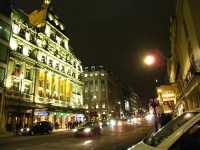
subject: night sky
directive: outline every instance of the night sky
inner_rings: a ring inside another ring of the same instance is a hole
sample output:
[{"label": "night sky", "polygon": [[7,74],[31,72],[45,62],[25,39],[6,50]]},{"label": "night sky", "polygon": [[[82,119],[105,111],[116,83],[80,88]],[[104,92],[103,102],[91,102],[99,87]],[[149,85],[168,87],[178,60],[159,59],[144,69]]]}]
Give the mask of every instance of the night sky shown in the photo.
[{"label": "night sky", "polygon": [[[125,83],[133,87],[143,100],[147,100],[153,96],[156,78],[161,83],[167,79],[166,74],[166,57],[168,57],[170,53],[169,30],[169,21],[172,14],[174,0],[53,0],[53,6],[56,14],[64,21],[67,34],[70,39],[70,45],[73,47],[76,54],[81,60],[84,66],[93,65],[103,65],[111,71]],[[41,0],[14,0],[16,6],[28,13],[35,9],[40,7],[41,3]],[[143,56],[149,52],[155,54],[158,60],[156,66],[148,68],[143,64]]]}]

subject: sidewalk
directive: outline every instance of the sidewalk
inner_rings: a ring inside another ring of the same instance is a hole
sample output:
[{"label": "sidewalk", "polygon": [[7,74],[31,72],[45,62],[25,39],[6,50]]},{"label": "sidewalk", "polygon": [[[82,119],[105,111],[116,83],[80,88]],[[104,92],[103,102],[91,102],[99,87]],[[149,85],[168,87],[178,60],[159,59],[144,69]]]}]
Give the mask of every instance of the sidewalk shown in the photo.
[{"label": "sidewalk", "polygon": [[[10,132],[6,132],[4,133],[0,133],[0,139],[12,137],[19,137],[21,136],[14,134],[16,133]],[[54,133],[64,132],[69,133],[73,130],[68,130],[64,128],[65,129],[55,129],[51,132]]]},{"label": "sidewalk", "polygon": [[4,133],[0,133],[0,138],[13,137],[16,135],[12,132],[6,132]]}]

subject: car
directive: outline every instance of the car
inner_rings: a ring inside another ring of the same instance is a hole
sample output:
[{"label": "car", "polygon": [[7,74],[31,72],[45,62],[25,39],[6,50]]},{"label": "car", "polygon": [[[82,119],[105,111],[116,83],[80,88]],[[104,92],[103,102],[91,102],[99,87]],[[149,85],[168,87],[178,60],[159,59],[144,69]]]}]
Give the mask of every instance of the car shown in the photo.
[{"label": "car", "polygon": [[200,146],[200,110],[196,110],[194,111],[186,112],[181,115],[182,116],[177,117],[169,122],[163,127],[156,132],[151,134],[145,138],[140,142],[132,147],[128,148],[128,150],[189,150],[187,149],[195,150],[199,150]]},{"label": "car", "polygon": [[92,136],[96,136],[101,134],[101,130],[100,126],[98,122],[88,122],[86,123],[80,127],[76,129],[73,130],[73,131],[76,137],[77,136],[88,137]]},{"label": "car", "polygon": [[53,128],[52,124],[50,122],[46,121],[41,121],[39,122],[38,122],[30,128],[26,127],[28,128],[21,128],[19,132],[19,135],[30,135],[41,134],[46,134],[44,133],[49,134],[52,132]]},{"label": "car", "polygon": [[129,118],[127,121],[127,124],[136,125],[140,125],[142,121],[142,118],[140,117],[131,117],[133,118]]}]

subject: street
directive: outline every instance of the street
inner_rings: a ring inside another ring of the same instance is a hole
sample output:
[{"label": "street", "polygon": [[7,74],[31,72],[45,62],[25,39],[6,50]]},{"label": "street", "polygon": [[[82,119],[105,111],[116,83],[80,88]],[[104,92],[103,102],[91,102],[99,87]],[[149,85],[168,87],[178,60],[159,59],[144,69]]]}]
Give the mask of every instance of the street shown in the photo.
[{"label": "street", "polygon": [[97,137],[88,137],[82,138],[78,137],[74,137],[73,133],[68,131],[54,133],[50,135],[27,136],[16,137],[2,138],[0,140],[0,149],[3,150],[68,150],[87,150],[121,150],[126,149],[139,141],[147,134],[152,130],[151,126],[147,124],[139,125],[141,126],[136,126],[125,124],[124,125],[120,127],[110,128],[104,128],[102,132],[102,135]]}]

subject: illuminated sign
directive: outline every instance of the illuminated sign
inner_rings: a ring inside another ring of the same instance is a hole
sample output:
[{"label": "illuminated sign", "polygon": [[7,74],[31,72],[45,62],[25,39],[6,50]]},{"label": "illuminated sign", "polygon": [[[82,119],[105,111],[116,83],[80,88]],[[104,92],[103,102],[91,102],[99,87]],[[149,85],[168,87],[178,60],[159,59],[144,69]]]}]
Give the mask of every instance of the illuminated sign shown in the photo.
[{"label": "illuminated sign", "polygon": [[43,112],[35,112],[34,114],[37,116],[48,116],[49,113],[45,111]]}]

